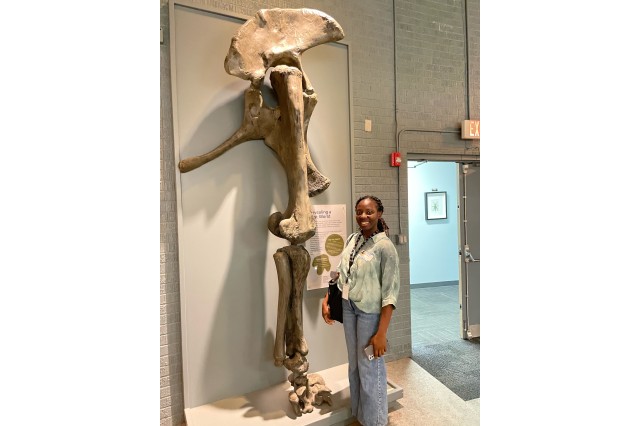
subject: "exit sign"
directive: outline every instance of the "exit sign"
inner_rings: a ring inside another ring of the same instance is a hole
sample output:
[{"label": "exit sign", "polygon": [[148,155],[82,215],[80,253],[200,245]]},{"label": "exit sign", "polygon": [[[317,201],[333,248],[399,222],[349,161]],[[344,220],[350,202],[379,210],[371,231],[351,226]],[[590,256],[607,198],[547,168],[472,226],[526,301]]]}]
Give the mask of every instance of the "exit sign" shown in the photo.
[{"label": "exit sign", "polygon": [[480,139],[480,120],[464,120],[462,124],[462,139]]}]

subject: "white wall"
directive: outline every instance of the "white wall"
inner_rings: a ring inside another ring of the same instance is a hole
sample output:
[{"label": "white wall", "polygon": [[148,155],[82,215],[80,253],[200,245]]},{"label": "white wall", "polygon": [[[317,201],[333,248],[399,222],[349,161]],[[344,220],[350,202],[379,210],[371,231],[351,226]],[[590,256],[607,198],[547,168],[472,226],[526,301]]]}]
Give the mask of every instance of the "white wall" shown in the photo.
[{"label": "white wall", "polygon": [[[408,177],[409,235],[410,263],[410,284],[417,284],[459,280],[458,257],[457,183],[456,162],[431,162],[423,163],[411,161],[407,164]],[[436,190],[447,192],[447,219],[427,220],[425,216],[425,193]]]}]

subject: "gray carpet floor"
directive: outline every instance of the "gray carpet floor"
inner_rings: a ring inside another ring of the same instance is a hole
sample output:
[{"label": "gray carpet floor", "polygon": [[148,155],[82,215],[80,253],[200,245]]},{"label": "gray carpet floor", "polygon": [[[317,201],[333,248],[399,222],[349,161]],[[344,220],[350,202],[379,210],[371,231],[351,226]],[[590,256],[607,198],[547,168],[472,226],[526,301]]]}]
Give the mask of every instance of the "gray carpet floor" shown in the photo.
[{"label": "gray carpet floor", "polygon": [[465,401],[480,398],[480,344],[479,339],[461,340],[414,348],[412,359],[439,381]]},{"label": "gray carpet floor", "polygon": [[413,360],[434,377],[465,401],[480,397],[480,345],[479,338],[470,341],[461,339],[458,284],[452,285],[411,289],[412,343]]}]

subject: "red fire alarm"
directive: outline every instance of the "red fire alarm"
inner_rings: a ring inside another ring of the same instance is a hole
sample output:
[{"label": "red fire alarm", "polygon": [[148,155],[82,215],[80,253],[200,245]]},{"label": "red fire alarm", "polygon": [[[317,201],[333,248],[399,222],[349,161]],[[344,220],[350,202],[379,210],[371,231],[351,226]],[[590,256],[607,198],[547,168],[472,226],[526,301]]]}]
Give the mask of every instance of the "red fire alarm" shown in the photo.
[{"label": "red fire alarm", "polygon": [[400,152],[393,152],[392,154],[391,152],[390,165],[394,167],[399,167],[401,164],[401,156]]}]

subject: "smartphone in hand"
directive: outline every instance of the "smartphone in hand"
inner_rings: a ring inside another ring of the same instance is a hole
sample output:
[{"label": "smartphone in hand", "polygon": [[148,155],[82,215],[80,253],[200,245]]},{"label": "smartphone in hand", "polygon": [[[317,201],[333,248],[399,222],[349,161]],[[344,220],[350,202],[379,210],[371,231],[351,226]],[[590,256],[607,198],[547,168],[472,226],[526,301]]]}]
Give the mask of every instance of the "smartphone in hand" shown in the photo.
[{"label": "smartphone in hand", "polygon": [[373,348],[373,345],[368,345],[364,350],[366,355],[371,362],[375,357],[374,356]]}]

